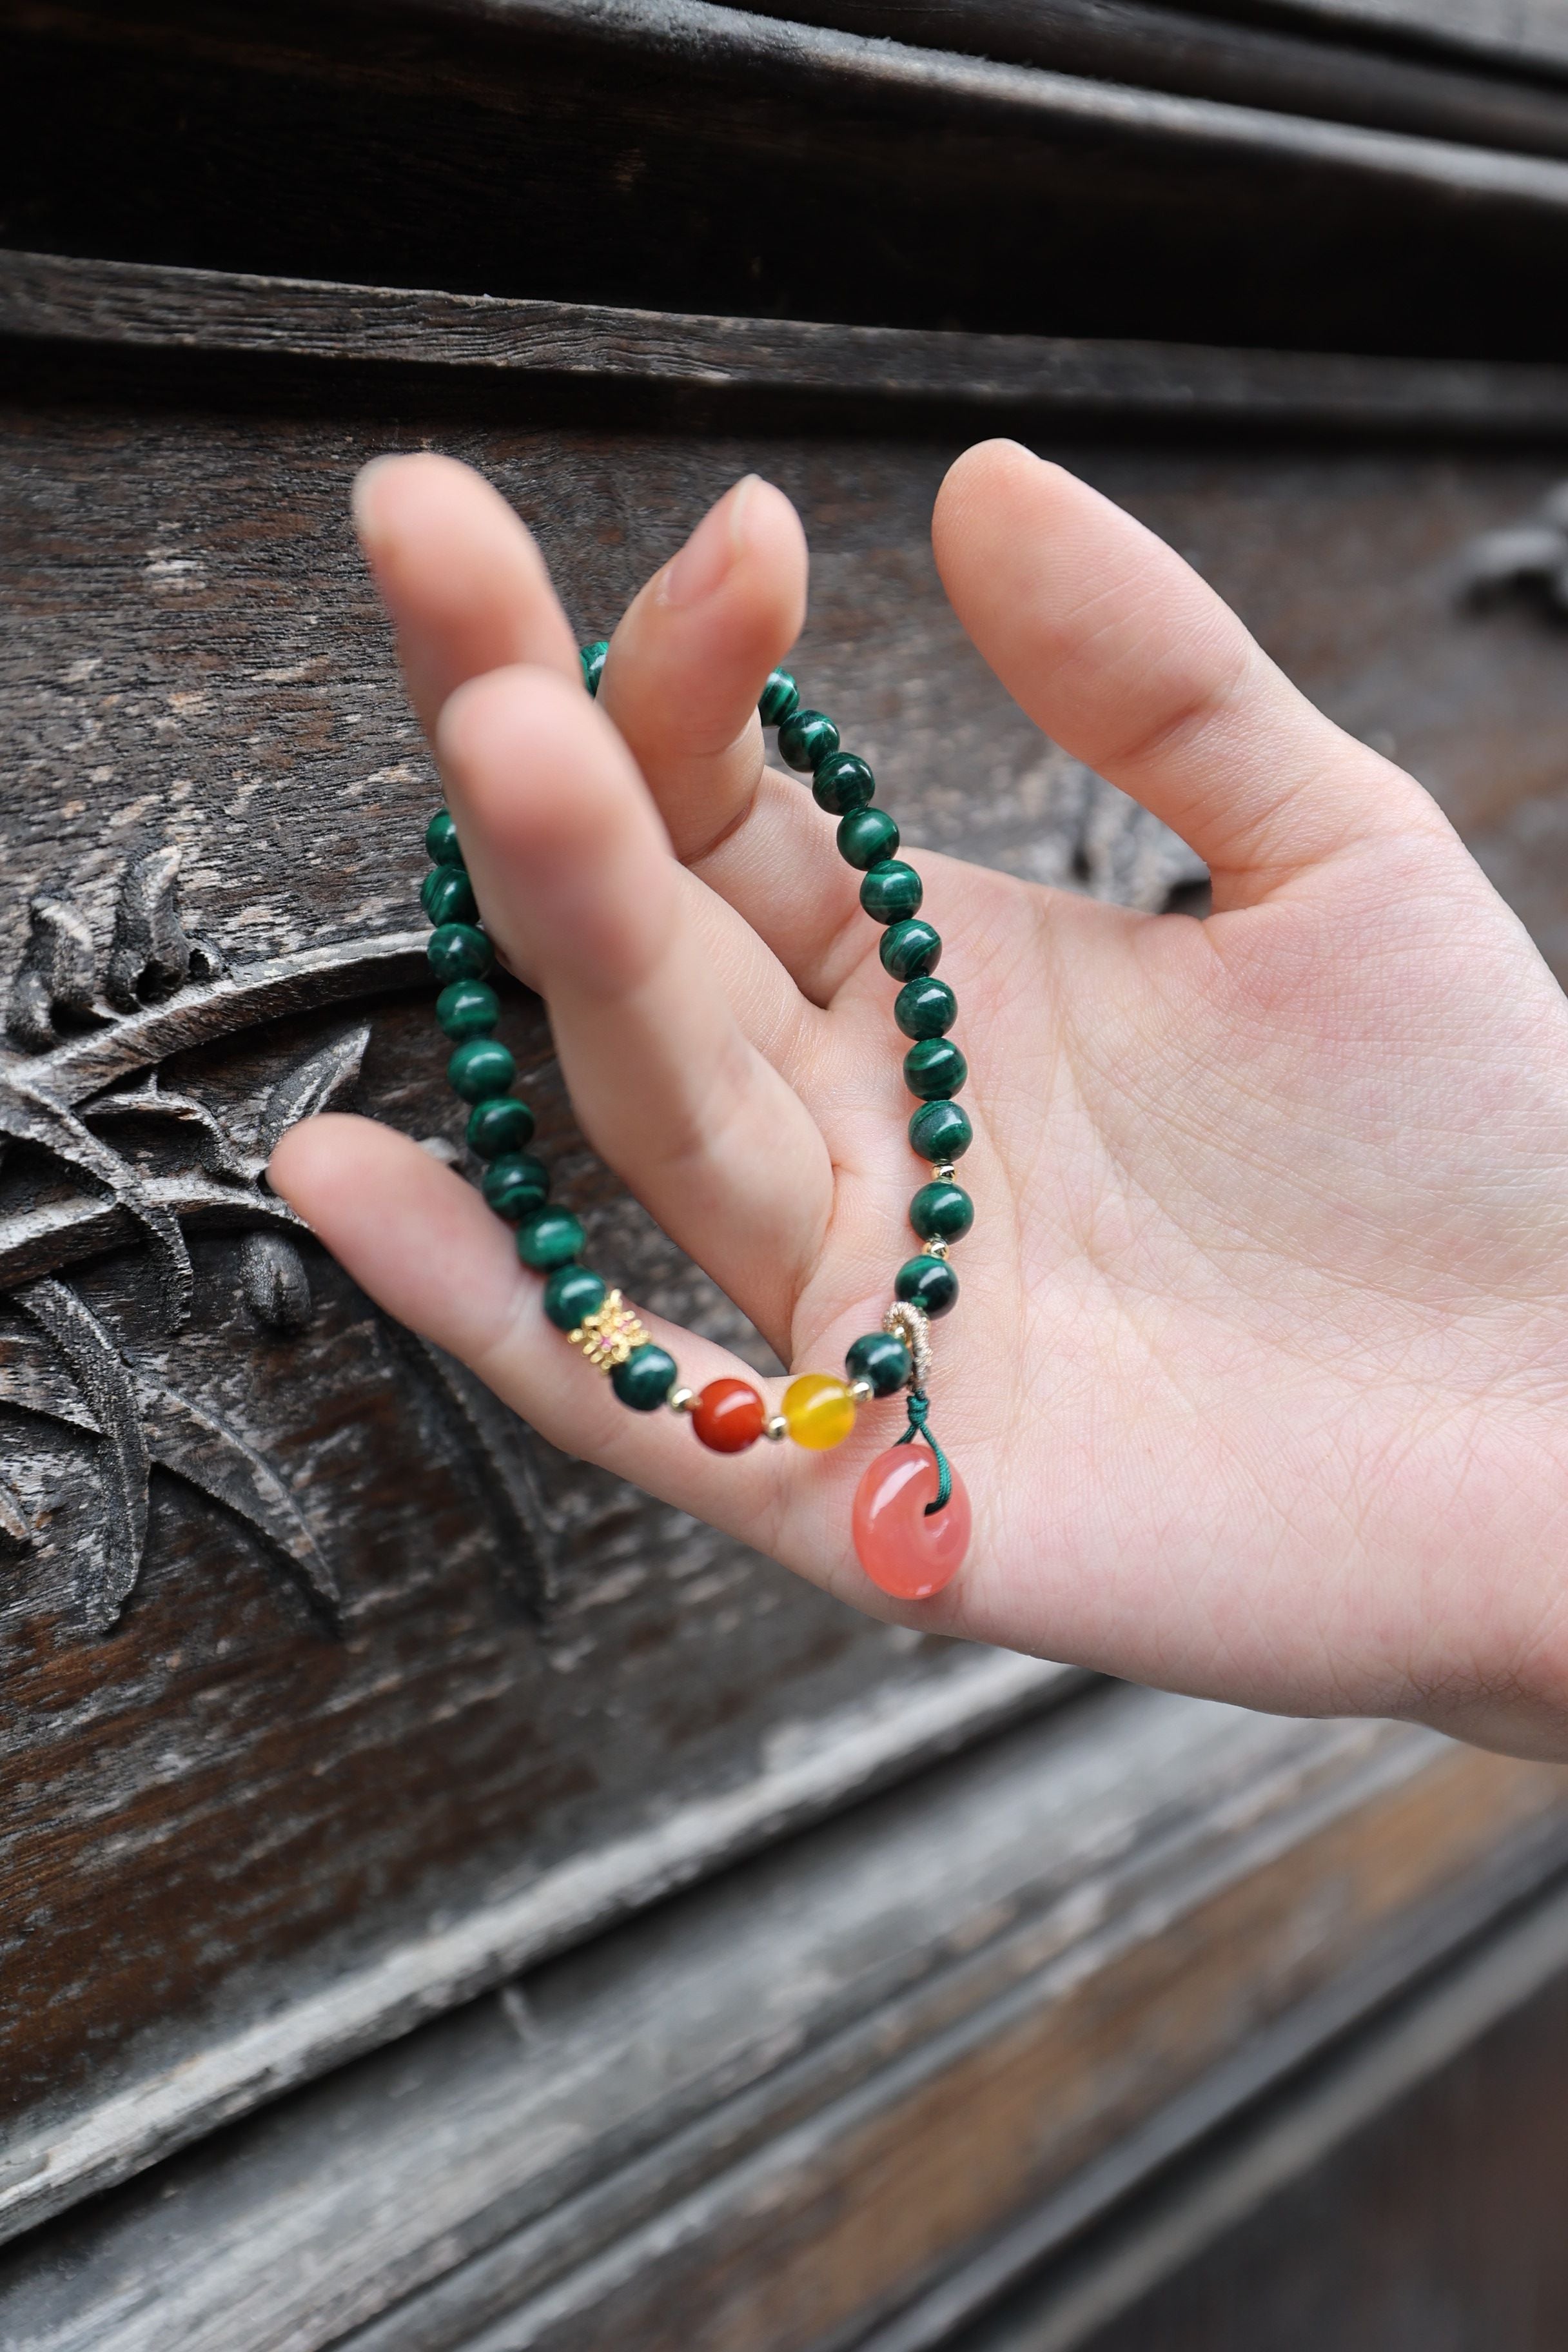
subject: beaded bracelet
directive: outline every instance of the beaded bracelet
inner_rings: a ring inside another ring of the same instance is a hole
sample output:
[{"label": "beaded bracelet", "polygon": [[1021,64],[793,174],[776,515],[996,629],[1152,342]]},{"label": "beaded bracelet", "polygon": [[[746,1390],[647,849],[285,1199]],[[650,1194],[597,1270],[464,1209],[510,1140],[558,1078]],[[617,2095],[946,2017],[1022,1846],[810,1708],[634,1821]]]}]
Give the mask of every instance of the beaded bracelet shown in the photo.
[{"label": "beaded bracelet", "polygon": [[[902,1068],[918,1105],[908,1124],[910,1146],[932,1169],[910,1200],[910,1221],[923,1247],[900,1268],[881,1329],[858,1338],[846,1352],[847,1379],[810,1372],[791,1379],[775,1412],[749,1381],[721,1377],[697,1392],[680,1384],[675,1359],[655,1342],[623,1296],[581,1262],[586,1235],[574,1213],[549,1203],[550,1172],[527,1149],[536,1127],[531,1108],[510,1091],[517,1072],[512,1054],[493,1036],[500,1003],[485,979],[494,964],[451,814],[443,808],[430,819],[425,840],[432,863],[420,898],[434,929],[426,954],[441,988],[436,1017],[454,1045],[447,1075],[469,1108],[466,1140],[484,1167],[481,1188],[489,1207],[513,1226],[521,1262],[543,1276],[546,1318],[603,1372],[622,1403],[641,1412],[665,1406],[689,1417],[699,1441],[719,1454],[740,1453],[763,1437],[824,1452],[849,1436],[861,1406],[905,1391],[906,1430],[861,1475],[852,1512],[854,1549],[873,1582],[898,1598],[921,1599],[937,1591],[957,1572],[968,1543],[972,1514],[964,1486],[927,1426],[931,1319],[951,1311],[959,1291],[948,1248],[971,1230],[973,1202],[955,1181],[955,1163],[973,1140],[970,1121],[955,1098],[968,1076],[964,1055],[947,1035],[958,1011],[952,989],[933,976],[942,941],[920,914],[923,887],[914,868],[898,859],[899,826],[873,803],[875,777],[864,759],[840,749],[838,730],[825,714],[802,708],[794,678],[778,669],[769,676],[757,706],[763,724],[776,727],[779,753],[794,770],[810,774],[816,802],[837,819],[838,851],[861,874],[860,904],[884,929],[879,960],[899,986],[893,1018],[910,1044]],[[602,641],[582,650],[584,682],[595,696],[609,646]]]}]

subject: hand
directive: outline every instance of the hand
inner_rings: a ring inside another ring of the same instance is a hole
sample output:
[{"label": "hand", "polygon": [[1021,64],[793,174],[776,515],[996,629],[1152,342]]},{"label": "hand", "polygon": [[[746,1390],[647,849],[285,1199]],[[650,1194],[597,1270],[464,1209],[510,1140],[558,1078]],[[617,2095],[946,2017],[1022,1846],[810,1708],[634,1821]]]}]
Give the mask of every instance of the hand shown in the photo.
[{"label": "hand", "polygon": [[[940,1325],[931,1422],[968,1483],[975,1525],[967,1564],[939,1599],[896,1608],[864,1579],[849,1545],[850,1498],[865,1462],[900,1433],[897,1403],[868,1408],[851,1442],[827,1455],[765,1444],[721,1458],[670,1415],[629,1412],[542,1316],[540,1286],[476,1191],[408,1139],[360,1119],[318,1118],[283,1140],[271,1179],[376,1301],[468,1363],[554,1444],[609,1467],[877,1614],[1271,1709],[1415,1715],[1519,1752],[1568,1753],[1568,1006],[1526,937],[1419,786],[1312,709],[1175,554],[1081,483],[1011,444],[972,449],[945,480],[934,516],[935,559],[956,612],[1004,686],[1057,741],[1164,818],[1210,865],[1215,913],[1148,918],[917,852],[968,1059],[974,1231],[955,1251],[959,1307]],[[596,706],[583,691],[574,642],[532,541],[493,490],[449,460],[415,456],[368,468],[356,493],[361,536],[397,627],[406,680],[440,764],[486,923],[510,968],[543,994],[579,1122],[601,1155],[795,1370],[839,1370],[847,1342],[880,1324],[917,1181],[888,981],[832,828],[798,782],[765,771],[755,698],[803,620],[806,554],[794,510],[763,481],[739,483],[639,594],[616,630]],[[653,1325],[691,1386],[741,1367],[716,1347]]]}]

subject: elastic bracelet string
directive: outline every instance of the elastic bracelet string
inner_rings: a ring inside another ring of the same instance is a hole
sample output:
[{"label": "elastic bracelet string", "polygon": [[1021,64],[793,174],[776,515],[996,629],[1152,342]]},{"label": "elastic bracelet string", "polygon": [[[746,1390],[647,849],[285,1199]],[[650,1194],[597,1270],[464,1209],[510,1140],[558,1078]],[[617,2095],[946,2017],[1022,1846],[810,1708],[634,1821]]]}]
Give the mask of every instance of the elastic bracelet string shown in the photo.
[{"label": "elastic bracelet string", "polygon": [[924,1517],[931,1517],[946,1507],[952,1493],[952,1477],[950,1465],[941,1445],[928,1427],[929,1401],[922,1389],[915,1388],[909,1391],[907,1402],[908,1425],[895,1444],[909,1444],[918,1435],[922,1437],[935,1457],[938,1468],[938,1485],[936,1497],[924,1507]]}]

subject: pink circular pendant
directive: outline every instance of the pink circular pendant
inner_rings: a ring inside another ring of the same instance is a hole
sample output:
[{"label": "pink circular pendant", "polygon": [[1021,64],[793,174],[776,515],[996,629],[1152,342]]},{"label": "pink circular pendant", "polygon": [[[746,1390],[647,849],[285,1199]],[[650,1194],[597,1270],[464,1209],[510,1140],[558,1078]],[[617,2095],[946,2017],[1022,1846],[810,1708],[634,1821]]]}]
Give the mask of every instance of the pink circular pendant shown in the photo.
[{"label": "pink circular pendant", "polygon": [[898,1599],[921,1600],[940,1591],[958,1571],[967,1549],[971,1531],[971,1507],[963,1481],[953,1469],[950,1499],[942,1510],[926,1517],[926,1506],[936,1498],[939,1473],[934,1456],[924,1444],[896,1444],[872,1461],[861,1478],[855,1497],[852,1524],[854,1548],[864,1570],[879,1588]]}]

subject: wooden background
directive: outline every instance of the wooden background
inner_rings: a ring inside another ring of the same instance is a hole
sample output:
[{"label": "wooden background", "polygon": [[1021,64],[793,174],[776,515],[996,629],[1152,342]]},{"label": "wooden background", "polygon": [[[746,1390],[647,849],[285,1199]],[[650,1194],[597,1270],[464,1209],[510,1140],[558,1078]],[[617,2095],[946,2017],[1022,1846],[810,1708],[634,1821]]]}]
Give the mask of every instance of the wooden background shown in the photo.
[{"label": "wooden background", "polygon": [[[660,2347],[751,2352],[1083,2344],[1225,2342],[1276,2247],[1336,2242],[1315,2326],[1427,2352],[1426,2306],[1378,2299],[1375,2246],[1419,2265],[1419,2218],[1502,2139],[1462,2130],[1464,2052],[1549,2169],[1561,2165],[1549,2021],[1535,2086],[1510,2056],[1568,1959],[1553,1885],[1568,1862],[1563,1780],[1391,1727],[1274,1725],[879,1628],[541,1443],[384,1322],[256,1190],[262,1134],[325,1086],[447,1149],[457,1130],[416,979],[419,834],[435,793],[346,525],[353,471],[378,450],[435,445],[480,464],[539,531],[583,635],[600,634],[722,486],[754,467],[796,499],[814,548],[802,676],[888,779],[909,839],[1138,906],[1202,902],[1191,856],[1022,720],[959,636],[931,570],[929,508],[951,457],[999,427],[1073,465],[1181,549],[1331,715],[1424,778],[1568,980],[1568,670],[1544,578],[1470,599],[1477,540],[1534,515],[1568,471],[1568,376],[1552,286],[1568,214],[1567,100],[1518,26],[1466,72],[1453,27],[1356,52],[1321,38],[1327,9],[947,11],[938,49],[911,15],[823,7],[810,26],[698,5],[520,5],[0,11],[13,131],[0,155],[0,993],[13,1025],[0,1069],[0,2329],[26,2352]],[[86,1142],[41,1150],[32,1088],[88,1050],[21,1034],[44,898],[102,992],[155,934],[195,959],[120,1093],[155,1072],[163,1110],[100,1105]],[[580,1144],[536,1004],[512,990],[504,1027],[597,1259],[649,1306],[757,1345]],[[1535,2352],[1557,2307],[1542,2210],[1519,2198],[1503,2262],[1452,2269],[1464,2352]],[[132,1207],[106,1207],[94,1134],[119,1151],[126,1194],[185,1203],[190,1314]],[[1226,2131],[1279,2194],[1257,2240],[1224,2169]],[[1375,2204],[1418,2139],[1428,2159],[1384,2229]],[[61,1290],[92,1320],[75,1357],[58,1337]],[[1336,2066],[1352,2086],[1311,2138]],[[1258,2320],[1292,2341],[1286,2289]]]}]

